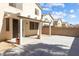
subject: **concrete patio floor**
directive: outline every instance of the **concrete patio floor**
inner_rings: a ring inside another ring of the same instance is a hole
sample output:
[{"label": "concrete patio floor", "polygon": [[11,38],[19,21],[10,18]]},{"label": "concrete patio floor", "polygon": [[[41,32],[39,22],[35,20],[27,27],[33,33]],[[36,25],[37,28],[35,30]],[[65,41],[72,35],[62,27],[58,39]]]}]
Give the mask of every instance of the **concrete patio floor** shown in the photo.
[{"label": "concrete patio floor", "polygon": [[23,44],[18,46],[18,47],[10,49],[5,51],[2,55],[4,55],[7,56],[5,55],[10,56],[67,56],[71,55],[69,56],[74,55],[79,55],[77,51],[78,51],[79,47],[78,49],[79,45],[79,38],[65,36],[53,35],[52,36],[46,35],[42,35],[41,39],[37,39],[36,40],[37,36],[23,37],[23,41],[22,42]]},{"label": "concrete patio floor", "polygon": [[73,41],[75,38],[75,37],[62,36],[56,35],[50,35],[52,36],[47,35],[43,35],[42,34],[41,39],[37,39],[36,40],[37,36],[32,36],[25,38],[27,37],[23,37],[22,44],[34,44],[41,43],[50,44],[54,45],[55,44],[60,45],[64,45],[66,46],[61,48],[63,48],[70,49]]}]

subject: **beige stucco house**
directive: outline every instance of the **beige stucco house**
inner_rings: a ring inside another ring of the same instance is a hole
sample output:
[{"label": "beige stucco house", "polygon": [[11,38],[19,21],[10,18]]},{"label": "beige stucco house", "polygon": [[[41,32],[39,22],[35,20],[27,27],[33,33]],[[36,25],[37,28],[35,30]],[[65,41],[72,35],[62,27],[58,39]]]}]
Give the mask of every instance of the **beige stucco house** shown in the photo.
[{"label": "beige stucco house", "polygon": [[54,19],[53,26],[56,27],[62,27],[62,20],[60,19]]},{"label": "beige stucco house", "polygon": [[19,37],[21,40],[23,36],[35,35],[40,32],[38,29],[40,26],[38,25],[42,22],[41,19],[41,9],[39,5],[40,4],[34,3],[0,3],[0,41],[8,39],[11,39]]},{"label": "beige stucco house", "polygon": [[67,22],[62,22],[62,27],[64,27],[68,28],[69,26]]}]

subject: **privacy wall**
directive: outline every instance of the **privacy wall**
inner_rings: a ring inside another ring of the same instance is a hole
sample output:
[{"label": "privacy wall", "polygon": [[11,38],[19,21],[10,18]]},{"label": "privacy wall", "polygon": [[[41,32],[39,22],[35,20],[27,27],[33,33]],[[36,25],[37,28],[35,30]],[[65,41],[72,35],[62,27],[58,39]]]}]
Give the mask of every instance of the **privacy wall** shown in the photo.
[{"label": "privacy wall", "polygon": [[[68,36],[72,36],[79,37],[79,28],[75,28],[69,27],[70,28],[62,27],[51,27],[51,34],[54,35],[59,35]],[[42,33],[45,34],[49,34],[49,27],[48,26],[44,26],[42,30]]]}]

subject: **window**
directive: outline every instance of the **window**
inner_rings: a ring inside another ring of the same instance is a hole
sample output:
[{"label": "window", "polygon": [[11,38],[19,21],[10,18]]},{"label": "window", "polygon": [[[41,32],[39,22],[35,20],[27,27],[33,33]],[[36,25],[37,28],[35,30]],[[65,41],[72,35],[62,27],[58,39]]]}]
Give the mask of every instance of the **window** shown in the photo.
[{"label": "window", "polygon": [[9,18],[6,18],[6,31],[9,31]]},{"label": "window", "polygon": [[16,3],[9,3],[9,6],[16,7]]},{"label": "window", "polygon": [[22,10],[22,3],[9,3],[9,6],[11,6]]},{"label": "window", "polygon": [[45,21],[48,21],[47,17],[46,19],[45,17]]},{"label": "window", "polygon": [[37,17],[34,18],[37,19]]},{"label": "window", "polygon": [[35,15],[39,15],[39,10],[35,8]]},{"label": "window", "polygon": [[45,20],[48,20],[46,17]]},{"label": "window", "polygon": [[31,30],[35,30],[36,29],[37,31],[39,23],[35,22],[30,22],[30,28]]},{"label": "window", "polygon": [[38,29],[38,23],[33,24],[35,25],[35,29]]},{"label": "window", "polygon": [[34,29],[34,22],[30,22],[30,29]]},{"label": "window", "polygon": [[29,18],[30,18],[30,15],[26,16]]}]

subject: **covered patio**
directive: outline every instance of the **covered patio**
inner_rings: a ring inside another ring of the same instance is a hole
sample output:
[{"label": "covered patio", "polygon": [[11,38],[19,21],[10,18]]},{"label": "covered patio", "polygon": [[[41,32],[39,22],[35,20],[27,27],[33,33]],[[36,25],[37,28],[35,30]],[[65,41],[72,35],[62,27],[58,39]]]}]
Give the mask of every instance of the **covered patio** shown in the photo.
[{"label": "covered patio", "polygon": [[[22,16],[18,16],[20,19],[20,33],[19,37],[20,41],[19,40],[20,44],[28,44],[26,43],[22,43],[24,42],[23,39],[25,38],[27,42],[27,39],[30,38],[29,40],[32,41],[30,40],[35,39],[33,41],[40,39],[42,39],[43,35],[42,37],[42,31],[43,23],[48,23],[49,25],[49,35],[51,35],[51,24],[50,26],[51,22],[47,21],[42,21],[42,18],[41,20],[37,20],[36,18],[36,20],[34,19]],[[29,19],[29,21],[35,21],[39,22],[38,30],[37,31],[37,35],[29,36],[31,37],[25,37],[23,33],[23,20],[25,19]],[[34,38],[32,38],[32,37],[33,37]]]},{"label": "covered patio", "polygon": [[[6,15],[5,18],[11,18],[9,19],[11,24],[10,25],[8,24],[10,26],[10,31],[9,32],[12,32],[10,33],[10,38],[11,38],[11,40],[8,40],[9,42],[14,42],[18,44],[20,44],[20,45],[23,44],[23,39],[26,38],[27,41],[28,37],[25,37],[24,30],[23,30],[25,26],[23,26],[28,24],[24,24],[24,20],[27,20],[27,21],[35,21],[35,22],[38,22],[40,24],[38,25],[37,34],[32,36],[36,36],[35,39],[39,40],[38,39],[41,39],[43,36],[42,36],[42,27],[43,27],[43,23],[48,23],[49,24],[49,35],[51,35],[51,25],[50,26],[51,22],[50,21],[45,21],[45,20],[43,21],[42,18],[39,21],[38,19],[33,19],[34,18],[24,17],[24,16],[20,16],[20,14],[13,14],[13,13],[6,12]],[[14,23],[13,20],[17,19],[16,20],[19,20],[17,22]],[[14,24],[14,29],[13,29],[13,25],[12,24]],[[15,33],[13,32],[15,28]],[[30,39],[31,42],[31,39],[34,39],[32,38]],[[18,25],[16,26],[16,24]],[[16,32],[16,30],[18,31]],[[17,34],[15,35],[15,34]],[[24,24],[24,25],[23,24]],[[17,28],[16,28],[17,27]],[[14,34],[13,34],[14,33]],[[15,37],[14,37],[15,36]]]}]

